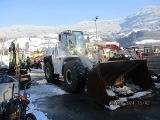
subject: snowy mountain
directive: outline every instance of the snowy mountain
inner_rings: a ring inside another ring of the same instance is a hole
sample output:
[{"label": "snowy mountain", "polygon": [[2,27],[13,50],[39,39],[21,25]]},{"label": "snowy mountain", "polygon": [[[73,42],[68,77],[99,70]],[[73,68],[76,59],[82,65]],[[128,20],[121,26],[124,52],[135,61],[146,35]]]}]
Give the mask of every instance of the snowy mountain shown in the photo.
[{"label": "snowy mountain", "polygon": [[155,30],[160,29],[160,7],[156,6],[147,6],[136,13],[132,15],[125,18],[125,22],[124,22],[121,24],[120,25],[122,29],[121,32],[125,32],[128,33],[133,31],[134,29],[134,31],[143,30]]},{"label": "snowy mountain", "polygon": [[[120,20],[121,19],[111,20],[97,20],[97,33],[103,40],[107,41],[111,41],[116,40],[122,43],[123,44],[126,39],[137,39],[138,41],[142,40],[146,38],[160,39],[159,35],[160,25],[160,6],[147,6],[136,13],[125,18]],[[32,26],[28,25],[20,26],[16,26],[6,27],[0,28],[0,36],[2,37],[6,37],[7,39],[18,38],[30,37],[30,38],[34,37],[39,37],[43,38],[52,39],[54,38],[54,34],[58,33],[67,29],[82,30],[86,31],[92,36],[96,34],[96,30],[95,23],[94,21],[83,21],[71,26],[61,26],[57,27],[45,26]],[[131,43],[126,43],[129,44]]]},{"label": "snowy mountain", "polygon": [[[61,26],[57,27],[43,26],[32,26],[28,25],[20,26],[15,26],[0,28],[0,36],[7,36],[7,38],[11,38],[26,37],[36,37],[41,35],[42,36],[47,36],[51,37],[51,34],[58,33],[65,30],[69,29],[78,30],[84,30],[88,32],[90,34],[95,34],[96,30],[95,26],[95,22],[93,21],[82,21],[84,22],[80,22],[72,26]],[[98,34],[102,35],[106,35],[111,33],[115,33],[119,32],[121,28],[120,28],[119,24],[121,24],[123,20],[99,20],[101,21],[97,21],[97,30]]]},{"label": "snowy mountain", "polygon": [[121,43],[120,44],[120,46],[125,47],[135,44],[137,42],[139,42],[147,39],[154,40],[159,40],[160,42],[160,29],[158,30],[145,30],[133,31],[127,34],[122,33],[118,36],[116,38],[117,42]]}]

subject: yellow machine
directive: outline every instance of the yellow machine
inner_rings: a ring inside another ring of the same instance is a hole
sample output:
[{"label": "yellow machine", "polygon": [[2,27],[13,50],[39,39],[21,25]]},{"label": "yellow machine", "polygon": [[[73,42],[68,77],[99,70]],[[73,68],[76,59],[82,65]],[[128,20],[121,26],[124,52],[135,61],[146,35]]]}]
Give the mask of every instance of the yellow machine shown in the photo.
[{"label": "yellow machine", "polygon": [[15,39],[11,44],[9,48],[9,68],[7,72],[8,74],[9,75],[18,80],[20,80],[20,89],[24,89],[24,85],[31,80],[31,78],[29,74],[27,72],[25,65],[25,58],[22,53],[20,55],[19,50],[19,45],[16,41]]}]

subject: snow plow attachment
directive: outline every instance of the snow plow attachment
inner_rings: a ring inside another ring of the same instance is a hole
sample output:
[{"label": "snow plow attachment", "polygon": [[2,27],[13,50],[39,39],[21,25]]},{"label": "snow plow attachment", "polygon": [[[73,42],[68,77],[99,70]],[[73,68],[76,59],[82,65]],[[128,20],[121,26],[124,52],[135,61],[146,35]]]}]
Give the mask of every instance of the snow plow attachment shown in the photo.
[{"label": "snow plow attachment", "polygon": [[[138,59],[139,60],[126,60],[110,61],[106,63],[100,63],[91,70],[88,74],[87,89],[89,96],[95,100],[97,102],[102,105],[109,106],[112,101],[119,100],[122,98],[122,97],[126,99],[123,102],[128,100],[134,98],[133,95],[138,92],[141,91],[141,92],[149,89],[149,91],[144,93],[149,94],[151,90],[155,90],[155,85],[149,73],[149,71],[147,65],[147,61]],[[111,108],[114,109],[116,108]]]}]

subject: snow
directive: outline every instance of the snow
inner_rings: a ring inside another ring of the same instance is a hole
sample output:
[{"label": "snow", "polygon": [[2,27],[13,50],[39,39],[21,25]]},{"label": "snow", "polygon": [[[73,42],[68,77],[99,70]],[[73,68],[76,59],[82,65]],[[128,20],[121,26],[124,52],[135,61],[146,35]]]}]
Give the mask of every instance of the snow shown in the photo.
[{"label": "snow", "polygon": [[[115,109],[122,107],[120,106],[124,106],[127,105],[127,101],[132,100],[138,98],[140,98],[147,95],[152,93],[153,92],[152,90],[140,91],[142,89],[137,85],[136,85],[129,83],[126,82],[124,86],[123,87],[119,87],[111,86],[106,89],[106,91],[109,97],[110,96],[116,96],[117,98],[119,97],[119,99],[111,101],[110,101],[109,105],[105,105],[106,108],[110,110],[117,110]],[[127,95],[131,93],[133,95],[128,96],[120,97],[118,95],[123,94],[123,95]],[[156,88],[160,88],[160,83],[155,83]]]},{"label": "snow", "polygon": [[[47,113],[43,113],[40,108],[38,108],[35,102],[37,98],[38,99],[43,98],[51,96],[67,94],[69,94],[58,87],[54,85],[50,84],[47,84],[47,81],[45,79],[41,79],[43,80],[39,80],[35,82],[39,84],[35,86],[31,86],[31,88],[27,90],[27,93],[30,93],[30,99],[29,97],[30,102],[29,106],[30,110],[26,113],[32,113],[36,116],[38,120],[48,120],[47,115]],[[126,95],[130,93],[134,93],[134,94],[128,97],[120,97],[119,99],[112,101],[110,101],[109,105],[105,105],[106,108],[110,110],[115,110],[121,107],[121,106],[125,106],[127,105],[126,102],[130,99],[132,99],[139,98],[152,93],[152,91],[151,90],[141,91],[140,92],[141,88],[139,86],[128,82],[126,82],[126,86],[121,87],[118,88],[111,86],[105,90],[109,96],[116,96],[116,95],[118,91],[121,95],[122,94]],[[32,69],[32,70],[37,72],[40,73],[42,72],[43,74],[43,70],[41,69]],[[160,83],[155,83],[156,88],[160,88]]]},{"label": "snow", "polygon": [[[43,113],[41,110],[41,108],[38,108],[36,104],[36,100],[38,99],[47,97],[52,96],[67,94],[66,92],[62,90],[58,87],[54,85],[50,84],[45,84],[47,83],[45,79],[41,79],[43,80],[39,80],[35,82],[39,84],[38,85],[34,85],[32,86],[28,89],[27,90],[26,92],[30,94],[30,97],[28,98],[30,101],[29,107],[30,109],[26,112],[28,113],[32,113],[36,116],[37,120],[48,120],[47,115],[47,113]],[[41,72],[44,70],[38,69],[34,69],[34,71]],[[21,91],[22,93],[24,92],[22,91]]]},{"label": "snow", "polygon": [[103,40],[98,36],[97,37],[95,36],[91,36],[89,40],[91,41],[89,42],[101,41]]},{"label": "snow", "polygon": [[33,86],[28,90],[26,91],[31,94],[30,98],[29,98],[31,102],[33,102],[37,99],[46,97],[50,96],[61,95],[66,93],[66,92],[55,86],[54,85],[40,84],[41,85]]},{"label": "snow", "polygon": [[[39,38],[19,38],[17,39],[10,39],[5,42],[4,43],[4,48],[10,48],[8,47],[12,44],[10,43],[14,41],[16,40],[16,41],[19,45],[20,49],[24,49],[22,50],[26,49],[29,49],[31,51],[37,51],[38,49],[40,50],[45,47],[46,48],[50,47],[48,46],[52,46],[59,40],[55,39],[51,39]],[[2,49],[1,47],[0,50]]]},{"label": "snow", "polygon": [[0,61],[4,63],[5,65],[9,66],[9,56],[7,55],[1,55],[0,57]]},{"label": "snow", "polygon": [[148,94],[151,94],[151,91],[142,91],[135,93],[133,96],[127,97],[131,99],[138,98],[139,98]]},{"label": "snow", "polygon": [[130,93],[132,93],[134,92],[130,90],[127,86],[122,86],[124,87],[115,88],[117,87],[112,88],[112,91],[119,92],[122,94],[126,95]]},{"label": "snow", "polygon": [[46,82],[46,80],[44,79],[39,81],[38,81],[35,83],[41,84],[45,84]]},{"label": "snow", "polygon": [[154,77],[150,76],[152,77],[153,80],[157,80],[158,77],[156,76],[152,76]]},{"label": "snow", "polygon": [[138,41],[137,40],[136,44],[145,44],[154,43],[158,43],[159,41],[160,40],[148,39],[144,39],[146,40]]},{"label": "snow", "polygon": [[[38,83],[37,84],[30,87],[26,92],[30,94],[30,97],[28,98],[30,101],[29,107],[30,109],[26,112],[28,113],[32,113],[36,116],[37,120],[48,120],[47,115],[48,114],[43,112],[40,110],[42,109],[37,107],[36,100],[42,98],[53,96],[61,95],[65,94],[69,94],[68,93],[56,86],[51,84],[48,84],[46,80],[44,79],[42,79],[34,82]],[[118,100],[110,101],[109,105],[105,105],[106,108],[111,110],[115,110],[120,107],[127,105],[124,103],[130,99],[139,98],[148,94],[151,94],[152,92],[151,90],[145,91],[140,91],[141,89],[140,87],[134,84],[128,83],[126,83],[124,87],[118,88],[111,86],[106,89],[107,94],[110,96],[116,96],[118,91],[121,94],[128,95],[126,94],[134,93],[134,94],[128,97],[120,97]],[[32,69],[32,71],[39,73],[44,73],[44,70],[40,69]],[[160,83],[155,83],[156,88],[160,88]],[[35,77],[31,76],[32,79],[35,79],[33,78]],[[23,91],[20,92],[23,93]]]},{"label": "snow", "polygon": [[121,107],[122,106],[126,106],[127,105],[127,101],[130,99],[132,99],[139,98],[152,93],[151,91],[142,91],[138,92],[133,95],[129,97],[122,97],[117,100],[111,101],[110,101],[109,105],[105,105],[106,108],[110,110],[116,110],[116,109]]},{"label": "snow", "polygon": [[[123,35],[127,37],[130,35],[131,35],[132,32],[137,32],[143,29],[133,29],[133,31],[125,34],[125,33],[118,34],[120,35],[118,36]],[[133,24],[133,23],[132,22],[132,24]]]},{"label": "snow", "polygon": [[160,83],[155,83],[156,88],[160,88]]},{"label": "snow", "polygon": [[126,104],[125,103],[127,100],[125,97],[123,98],[119,98],[119,99],[114,101],[110,101],[109,105],[105,105],[106,108],[110,110],[117,110],[115,109],[122,107],[120,106],[125,106]]},{"label": "snow", "polygon": [[138,91],[142,89],[141,87],[132,83],[127,83],[126,81],[126,86],[127,86],[131,89],[135,91]]},{"label": "snow", "polygon": [[110,89],[106,89],[107,94],[110,96],[116,96],[116,94]]},{"label": "snow", "polygon": [[105,107],[110,110],[115,110],[121,106],[119,105],[112,105],[112,104],[108,106],[106,104]]},{"label": "snow", "polygon": [[125,82],[126,85],[125,85],[122,87],[109,86],[106,90],[107,94],[110,96],[116,96],[118,94],[129,95],[127,94],[133,93],[137,91],[140,91],[141,89],[139,86],[132,83]]}]

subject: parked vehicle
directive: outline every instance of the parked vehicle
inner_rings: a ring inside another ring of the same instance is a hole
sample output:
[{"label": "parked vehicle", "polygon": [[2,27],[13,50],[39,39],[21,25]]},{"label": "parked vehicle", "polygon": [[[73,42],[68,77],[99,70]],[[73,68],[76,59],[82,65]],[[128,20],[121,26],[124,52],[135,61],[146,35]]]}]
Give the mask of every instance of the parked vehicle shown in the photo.
[{"label": "parked vehicle", "polygon": [[[83,31],[74,31],[68,30],[59,34],[59,41],[56,45],[49,49],[47,53],[44,57],[44,65],[45,77],[48,83],[56,83],[59,79],[59,75],[62,75],[64,79],[64,83],[65,89],[69,92],[74,93],[83,91],[86,85],[88,95],[100,104],[104,106],[111,106],[111,102],[120,98],[120,93],[113,91],[112,87],[117,88],[125,86],[129,83],[135,84],[139,86],[143,89],[150,89],[155,90],[155,85],[150,75],[146,64],[146,60],[140,59],[128,59],[124,58],[119,60],[101,62],[100,58],[88,57],[88,52],[86,48],[86,43],[84,39]],[[135,90],[133,93],[132,89],[132,95],[139,91]],[[114,95],[107,92],[111,90]],[[97,49],[95,53],[99,50]],[[130,95],[128,93],[126,96]]]}]

